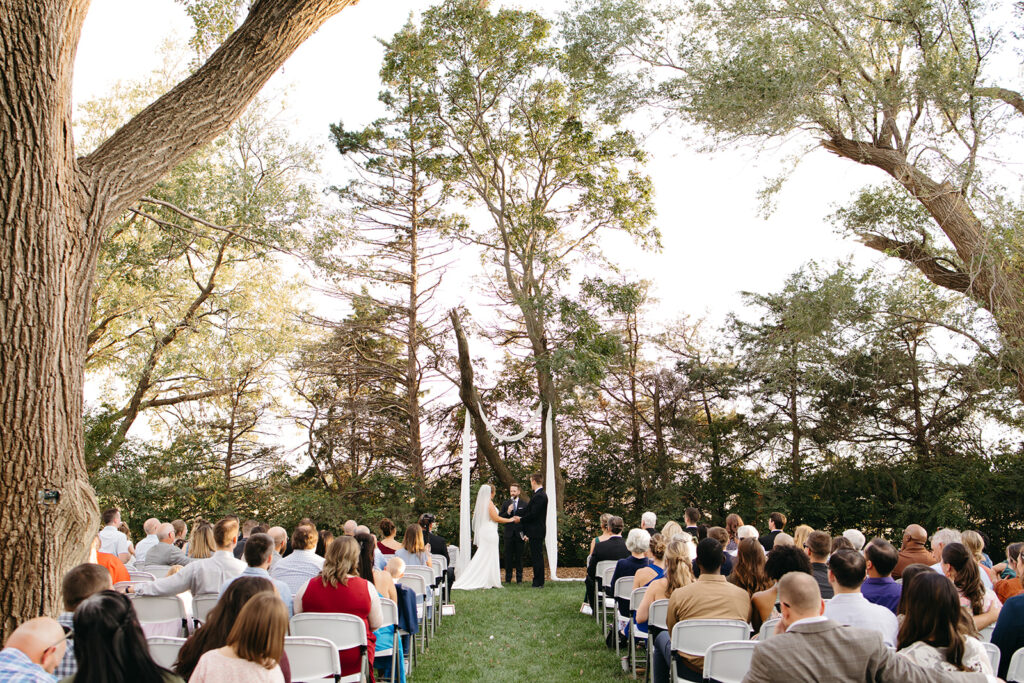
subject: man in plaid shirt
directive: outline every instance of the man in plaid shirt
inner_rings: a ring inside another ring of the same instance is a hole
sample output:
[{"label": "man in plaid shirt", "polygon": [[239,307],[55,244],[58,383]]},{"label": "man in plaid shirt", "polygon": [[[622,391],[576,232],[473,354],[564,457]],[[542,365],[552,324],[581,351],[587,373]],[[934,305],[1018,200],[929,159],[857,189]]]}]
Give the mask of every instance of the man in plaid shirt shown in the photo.
[{"label": "man in plaid shirt", "polygon": [[49,617],[39,617],[25,622],[18,627],[7,640],[6,645],[0,652],[0,681],[7,683],[53,683],[55,679],[52,673],[64,654],[66,645],[65,634],[59,623]]},{"label": "man in plaid shirt", "polygon": [[[87,598],[100,591],[112,589],[112,580],[109,571],[99,564],[85,563],[75,567],[65,574],[62,583],[62,595],[65,611],[59,615],[57,622],[69,631],[72,627],[73,611]],[[65,653],[54,672],[58,680],[77,673],[77,664],[74,654],[72,639],[68,639]]]}]

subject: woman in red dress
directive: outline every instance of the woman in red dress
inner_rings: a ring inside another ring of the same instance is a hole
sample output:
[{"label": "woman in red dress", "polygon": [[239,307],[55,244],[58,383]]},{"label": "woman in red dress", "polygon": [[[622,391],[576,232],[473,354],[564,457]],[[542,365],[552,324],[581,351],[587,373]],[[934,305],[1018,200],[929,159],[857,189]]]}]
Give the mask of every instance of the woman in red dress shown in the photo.
[{"label": "woman in red dress", "polygon": [[389,518],[383,518],[379,525],[381,531],[383,535],[383,539],[377,542],[377,547],[383,555],[393,555],[398,549],[402,547],[402,544],[396,540],[396,526]]},{"label": "woman in red dress", "polygon": [[[328,547],[323,568],[320,575],[311,579],[294,597],[294,612],[346,613],[360,617],[366,626],[369,666],[372,677],[375,643],[376,639],[373,631],[381,626],[383,617],[378,593],[374,585],[358,576],[359,546],[353,537],[339,537]],[[340,661],[343,676],[360,673],[360,654],[358,648],[340,651]]]}]

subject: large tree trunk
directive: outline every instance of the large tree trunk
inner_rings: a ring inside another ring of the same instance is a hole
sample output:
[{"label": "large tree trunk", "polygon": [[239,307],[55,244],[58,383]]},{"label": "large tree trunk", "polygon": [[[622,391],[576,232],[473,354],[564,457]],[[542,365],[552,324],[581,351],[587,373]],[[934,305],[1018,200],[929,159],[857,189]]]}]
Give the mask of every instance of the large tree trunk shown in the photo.
[{"label": "large tree trunk", "polygon": [[460,397],[465,408],[472,416],[472,426],[478,447],[505,490],[515,482],[514,477],[497,450],[479,412],[481,404],[480,398],[474,384],[474,377],[467,339],[456,310],[452,309],[449,314],[455,331],[458,349],[458,365],[460,373]]},{"label": "large tree trunk", "polygon": [[[61,575],[83,559],[98,522],[96,500],[87,479],[82,449],[82,391],[92,283],[104,228],[172,167],[225,130],[283,62],[318,26],[353,0],[256,0],[244,22],[198,71],[129,122],[89,156],[76,161],[71,131],[72,67],[88,0],[1,0],[0,23],[0,211],[5,224],[0,243],[0,479],[0,600],[0,639],[5,639],[19,622],[41,614],[58,614]],[[60,501],[51,507],[37,504],[37,493],[44,488],[60,492]]]},{"label": "large tree trunk", "polygon": [[412,219],[409,231],[409,252],[410,256],[408,324],[407,337],[406,396],[409,426],[408,458],[414,481],[417,500],[422,502],[426,501],[426,480],[423,460],[420,422],[418,353],[419,339],[418,333],[419,291],[419,254],[418,233],[419,227],[418,194],[421,190],[418,182],[419,176],[416,161],[414,157],[411,171],[413,191],[412,202]]}]

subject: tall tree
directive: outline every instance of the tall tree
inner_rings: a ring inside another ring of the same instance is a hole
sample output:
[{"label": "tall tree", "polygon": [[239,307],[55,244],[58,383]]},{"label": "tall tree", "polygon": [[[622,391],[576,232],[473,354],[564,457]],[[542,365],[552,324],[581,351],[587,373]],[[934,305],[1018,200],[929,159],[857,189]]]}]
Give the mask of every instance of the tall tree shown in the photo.
[{"label": "tall tree", "polygon": [[565,25],[579,75],[602,82],[607,101],[621,110],[648,103],[701,126],[721,142],[799,137],[844,159],[881,171],[889,180],[883,187],[864,189],[843,222],[865,245],[913,266],[936,285],[960,293],[991,314],[1003,341],[1003,363],[1024,401],[1024,277],[1019,200],[1005,200],[1004,182],[1020,183],[1002,169],[1024,123],[1024,101],[1018,88],[1007,82],[1002,63],[1018,61],[1003,48],[1020,45],[1018,34],[1005,35],[1006,7],[973,0],[906,3],[896,0],[795,0],[779,3],[768,0],[717,0],[679,5],[645,0],[583,0]]},{"label": "tall tree", "polygon": [[[510,336],[523,340],[533,364],[538,394],[546,411],[557,413],[560,399],[552,367],[551,325],[558,288],[582,254],[595,256],[598,232],[621,229],[639,240],[656,242],[656,233],[648,227],[652,214],[649,180],[637,168],[644,158],[632,136],[624,130],[603,130],[559,71],[559,53],[550,37],[550,24],[536,13],[504,9],[492,12],[485,1],[450,0],[425,12],[420,28],[408,27],[389,44],[386,58],[419,82],[430,97],[431,112],[443,132],[453,184],[465,198],[484,209],[488,225],[467,224],[461,238],[483,250],[501,301],[513,310],[517,328]],[[553,439],[557,491],[562,492],[557,419]]]},{"label": "tall tree", "polygon": [[[0,503],[6,512],[0,520],[0,637],[5,638],[19,622],[42,613],[58,612],[60,578],[66,570],[84,558],[87,544],[77,542],[95,532],[98,511],[86,477],[82,446],[82,386],[92,286],[105,229],[173,167],[226,130],[289,55],[328,19],[354,0],[255,0],[241,26],[191,75],[120,128],[87,156],[78,158],[72,134],[71,101],[74,58],[89,0],[43,0],[27,3],[5,0],[0,11],[0,211],[5,218],[0,244],[0,352]],[[60,492],[59,503],[40,506],[37,495],[43,489]]]}]

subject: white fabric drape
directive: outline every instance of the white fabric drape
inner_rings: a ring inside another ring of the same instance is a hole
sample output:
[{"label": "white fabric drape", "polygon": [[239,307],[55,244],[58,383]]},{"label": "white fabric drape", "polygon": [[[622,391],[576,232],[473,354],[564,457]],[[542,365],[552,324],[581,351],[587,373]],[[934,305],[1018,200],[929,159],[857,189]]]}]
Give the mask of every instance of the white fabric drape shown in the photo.
[{"label": "white fabric drape", "polygon": [[533,431],[534,423],[540,423],[542,404],[538,405],[530,419],[525,423],[524,428],[520,433],[512,435],[505,435],[497,433],[487,419],[482,407],[478,401],[479,414],[484,425],[493,438],[500,442],[507,443],[518,442],[524,438]]},{"label": "white fabric drape", "polygon": [[471,549],[470,488],[470,464],[472,436],[470,412],[466,410],[463,433],[460,502],[460,522],[459,551],[455,569],[458,577],[470,562]]},{"label": "white fabric drape", "polygon": [[551,579],[557,581],[557,490],[554,466],[553,443],[553,412],[549,406],[547,412],[547,417],[545,421],[546,439],[545,488],[548,494],[548,503],[546,521],[547,532],[545,542],[549,563]]}]

